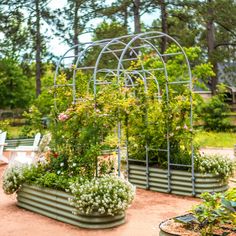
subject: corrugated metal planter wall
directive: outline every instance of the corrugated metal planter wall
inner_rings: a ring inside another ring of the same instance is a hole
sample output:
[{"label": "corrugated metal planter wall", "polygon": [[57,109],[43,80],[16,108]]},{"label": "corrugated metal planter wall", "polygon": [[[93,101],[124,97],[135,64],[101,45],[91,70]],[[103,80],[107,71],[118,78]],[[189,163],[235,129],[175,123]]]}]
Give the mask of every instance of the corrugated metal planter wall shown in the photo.
[{"label": "corrugated metal planter wall", "polygon": [[[153,167],[148,167],[148,174],[146,166],[144,166],[133,164],[129,164],[128,172],[129,181],[133,184],[140,188],[149,189],[154,191],[168,193],[168,178],[167,174],[168,174],[167,170]],[[222,182],[221,178],[211,174],[205,174],[195,173],[195,191],[196,195],[195,196],[199,197],[201,193],[206,192],[221,192],[227,190],[228,186],[226,182]],[[192,177],[190,172],[184,171],[175,170],[171,170],[171,182],[170,180],[171,193],[181,195],[192,196],[192,188],[193,190],[192,181]]]},{"label": "corrugated metal planter wall", "polygon": [[75,215],[71,213],[76,209],[70,205],[68,199],[72,197],[70,194],[60,191],[24,184],[17,193],[17,204],[18,206],[29,210],[49,217],[57,220],[77,226],[85,228],[93,229],[108,228],[114,227],[125,223],[125,214],[114,216],[110,216],[97,214],[87,215]]}]

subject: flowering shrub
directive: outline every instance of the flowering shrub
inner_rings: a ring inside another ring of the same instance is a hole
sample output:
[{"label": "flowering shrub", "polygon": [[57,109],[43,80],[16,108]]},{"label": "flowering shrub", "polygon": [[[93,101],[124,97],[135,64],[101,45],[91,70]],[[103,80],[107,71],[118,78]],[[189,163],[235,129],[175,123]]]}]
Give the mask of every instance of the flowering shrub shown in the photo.
[{"label": "flowering shrub", "polygon": [[67,121],[65,120],[69,119],[69,115],[68,115],[65,113],[60,113],[58,116],[58,120],[63,121]]},{"label": "flowering shrub", "polygon": [[235,168],[235,162],[228,158],[221,155],[215,155],[209,155],[199,156],[195,157],[195,170],[201,173],[210,173],[215,175],[219,175],[222,179],[223,181],[228,179],[228,178],[232,176]]},{"label": "flowering shrub", "polygon": [[74,196],[70,201],[72,205],[76,207],[77,211],[76,213],[82,214],[86,214],[97,213],[109,215],[114,215],[122,213],[129,207],[134,198],[135,192],[135,188],[130,183],[123,179],[113,176],[105,176],[101,178],[95,178],[90,181],[85,181],[85,184],[77,183],[73,183],[69,186],[73,196]]},{"label": "flowering shrub", "polygon": [[4,193],[8,194],[12,194],[18,190],[20,186],[24,181],[24,171],[27,167],[28,166],[20,165],[15,165],[6,169],[3,175],[3,187]]}]

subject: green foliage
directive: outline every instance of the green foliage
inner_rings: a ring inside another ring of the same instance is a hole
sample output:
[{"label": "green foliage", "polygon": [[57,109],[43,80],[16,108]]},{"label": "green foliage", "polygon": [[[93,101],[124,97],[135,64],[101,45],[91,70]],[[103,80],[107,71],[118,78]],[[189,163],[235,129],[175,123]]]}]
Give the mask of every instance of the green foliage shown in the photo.
[{"label": "green foliage", "polygon": [[41,93],[34,101],[33,105],[35,105],[41,114],[41,117],[49,115],[52,107],[54,105],[53,102],[53,85],[54,69],[53,65],[49,64],[45,64],[47,65],[44,65],[44,73],[42,77],[41,78]]},{"label": "green foliage", "polygon": [[35,182],[35,184],[43,187],[47,187],[51,188],[65,191],[65,190],[69,188],[69,178],[68,180],[67,176],[57,175],[58,174],[51,172],[53,173],[48,172],[43,175],[40,176]]},{"label": "green foliage", "polygon": [[235,188],[230,188],[224,195],[221,200],[221,205],[222,203],[223,207],[227,209],[228,213],[228,214],[224,216],[226,221],[231,222],[234,227],[234,230],[236,226],[236,188],[234,187]]},{"label": "green foliage", "polygon": [[204,173],[210,173],[221,177],[222,181],[225,181],[229,179],[229,177],[233,176],[235,168],[236,168],[236,163],[232,160],[230,158],[215,154],[216,155],[212,155],[196,156],[195,159],[195,169],[197,172]]},{"label": "green foliage", "polygon": [[[2,36],[0,41],[1,49],[1,54],[5,57],[13,58],[17,60],[17,59],[21,61],[22,59],[21,57],[26,54],[27,49],[28,50],[29,45],[28,36],[29,38],[29,33],[26,28],[25,26],[24,17],[19,11],[11,9],[6,10],[8,8],[6,7],[3,14],[2,9],[1,7],[0,21],[1,19],[1,31],[3,38]],[[3,2],[0,3],[4,4]]]},{"label": "green foliage", "polygon": [[5,58],[0,60],[0,99],[1,103],[0,104],[0,108],[26,108],[30,103],[33,97],[32,84],[32,83],[31,79],[26,77],[22,69],[18,63],[14,60],[9,58]]},{"label": "green foliage", "polygon": [[[42,187],[47,187],[51,188],[65,191],[69,186],[69,176],[65,174],[61,175],[51,171],[47,165],[38,164],[37,166],[32,165],[27,167],[28,168],[24,168],[23,173],[23,182],[25,183],[38,185]],[[71,182],[74,179],[70,179]]]},{"label": "green foliage", "polygon": [[214,226],[218,225],[221,221],[220,217],[222,214],[223,209],[220,203],[221,203],[221,199],[222,195],[219,193],[212,194],[208,193],[203,193],[201,196],[202,200],[203,198],[203,203],[199,205],[195,208],[193,212],[196,217],[197,221],[198,219],[200,230],[201,228],[201,233],[203,236],[208,235],[213,235]]},{"label": "green foliage", "polygon": [[225,194],[217,193],[210,194],[206,192],[201,195],[203,202],[195,207],[194,206],[193,213],[196,218],[198,222],[198,226],[201,233],[201,235],[205,236],[210,235],[214,235],[215,230],[222,227],[226,224],[231,226],[232,230],[235,225],[236,216],[236,212],[235,207],[236,203],[235,199],[236,197],[235,192],[236,188],[233,188],[228,190]]},{"label": "green foliage", "polygon": [[231,112],[230,111],[229,105],[225,102],[225,89],[224,85],[219,85],[218,88],[218,94],[214,96],[210,99],[202,104],[200,108],[199,109],[199,117],[203,120],[205,124],[205,128],[208,130],[223,131],[228,129],[231,127],[229,119],[227,117],[227,113]]},{"label": "green foliage", "polygon": [[49,116],[51,112],[51,110],[54,104],[53,103],[53,88],[52,90],[53,82],[53,70],[52,65],[49,65],[45,66],[45,72],[42,78],[41,79],[42,91],[40,95],[35,99],[27,111],[24,112],[23,115],[26,120],[27,125],[23,127],[22,132],[22,136],[26,136],[30,137],[37,133],[37,132],[44,133],[46,128],[42,121],[43,118],[48,120],[47,124],[48,122],[49,124]]},{"label": "green foliage", "polygon": [[105,21],[104,21],[98,25],[94,32],[93,41],[107,39],[109,39],[125,35],[127,34],[127,30],[123,25],[116,21],[109,22]]},{"label": "green foliage", "polygon": [[[139,85],[132,91],[136,96],[133,101],[132,108],[128,107],[124,112],[127,116],[128,129],[126,132],[129,138],[129,157],[136,159],[145,159],[145,147],[147,143],[150,148],[149,155],[149,159],[158,163],[162,167],[166,167],[167,158],[164,152],[154,151],[157,149],[167,149],[167,143],[166,137],[168,128],[171,157],[171,162],[182,164],[190,164],[191,160],[191,140],[194,136],[194,132],[191,128],[190,121],[190,106],[191,108],[190,96],[194,96],[186,86],[174,84],[175,85],[168,84],[168,94],[166,93],[165,86],[166,80],[164,72],[159,70],[153,72],[158,81],[162,95],[162,100],[155,99],[158,92],[153,81],[149,83],[148,92],[143,91],[144,83],[141,79],[134,80]],[[185,59],[183,55],[177,55],[166,61],[166,67],[169,81],[189,80],[187,65],[184,62]],[[190,61],[196,63],[193,69],[193,77],[206,81],[213,74],[212,67],[209,63],[199,63],[199,58],[201,51],[199,47],[184,48]],[[162,63],[160,59],[152,54],[148,48],[143,50],[143,54],[138,61],[130,64],[130,69],[142,69],[141,64],[147,69],[154,68],[162,68]],[[179,49],[172,44],[166,51],[166,53],[178,53]],[[200,84],[200,82],[195,78],[194,82]],[[151,81],[151,77],[147,78]],[[128,94],[126,97],[132,96]]]},{"label": "green foliage", "polygon": [[23,172],[24,178],[24,182],[31,184],[36,182],[38,178],[39,178],[45,174],[45,169],[42,165],[38,165],[36,166],[32,165],[30,166],[24,170],[24,174]]},{"label": "green foliage", "polygon": [[[236,202],[236,188],[234,187],[235,188],[231,188],[225,193],[225,197],[228,201],[229,200]],[[235,206],[234,207],[235,209]]]},{"label": "green foliage", "polygon": [[42,119],[42,114],[36,106],[32,105],[29,110],[29,112],[25,112],[23,113],[24,119],[25,117],[27,121],[27,125],[23,127],[22,131],[21,131],[23,136],[31,137],[38,132],[43,133],[44,128],[42,122],[41,117]]},{"label": "green foliage", "polygon": [[10,120],[0,120],[0,130],[2,131],[4,131],[8,132],[10,127]]},{"label": "green foliage", "polygon": [[[123,25],[116,21],[110,21],[112,22],[104,21],[102,23],[98,25],[93,34],[93,41],[99,40],[110,39],[116,37],[122,36],[127,34],[127,30]],[[99,54],[101,52],[102,48],[99,46],[95,46],[88,50],[88,51],[84,61],[86,65],[93,65],[95,64]],[[99,67],[102,68],[113,68],[115,67],[113,66],[117,64],[117,58],[113,57],[115,56],[111,54],[103,54],[103,55],[99,62]],[[110,45],[110,49],[119,49],[123,47],[122,45],[117,44],[115,45]]]},{"label": "green foliage", "polygon": [[106,215],[115,215],[123,213],[127,209],[134,199],[135,191],[134,187],[128,182],[123,179],[113,176],[104,176],[101,178],[95,178],[89,181],[86,181],[82,184],[74,183],[70,184],[70,190],[72,193],[73,197],[71,200],[71,204],[76,207],[77,214],[86,214],[88,215],[94,213],[98,213]]}]

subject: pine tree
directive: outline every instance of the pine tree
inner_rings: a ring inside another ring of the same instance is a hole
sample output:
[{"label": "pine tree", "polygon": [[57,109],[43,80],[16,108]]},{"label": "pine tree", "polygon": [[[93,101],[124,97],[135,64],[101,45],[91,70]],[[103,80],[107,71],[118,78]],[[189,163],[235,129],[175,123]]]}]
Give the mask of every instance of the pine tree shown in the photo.
[{"label": "pine tree", "polygon": [[[36,54],[31,58],[35,60],[35,70],[36,92],[37,97],[41,92],[41,78],[43,71],[42,60],[46,53],[46,42],[50,37],[43,32],[42,31],[42,26],[47,24],[51,24],[53,17],[50,10],[47,5],[51,1],[47,0],[20,0],[16,2],[15,0],[2,0],[2,4],[6,10],[8,15],[14,13],[12,12],[17,12],[23,16],[24,16],[24,20],[27,26],[26,26],[28,33],[27,42],[26,44],[29,50],[28,55]],[[20,38],[16,41],[20,43],[23,38],[19,37]],[[26,37],[25,40],[26,42]]]},{"label": "pine tree", "polygon": [[[60,18],[56,19],[57,30],[56,34],[61,37],[64,42],[70,46],[79,45],[79,36],[85,33],[92,32],[93,28],[87,25],[90,20],[96,18],[103,7],[102,1],[90,0],[67,0],[67,3],[63,9],[56,9],[55,14],[60,16]],[[78,54],[79,47],[74,48],[74,55]]]}]

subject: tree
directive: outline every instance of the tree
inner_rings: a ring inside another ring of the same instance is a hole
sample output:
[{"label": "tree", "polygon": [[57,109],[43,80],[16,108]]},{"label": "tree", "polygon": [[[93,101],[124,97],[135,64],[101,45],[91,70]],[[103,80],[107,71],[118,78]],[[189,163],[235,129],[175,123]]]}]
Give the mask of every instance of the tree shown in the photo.
[{"label": "tree", "polygon": [[0,72],[1,70],[0,77],[0,107],[1,109],[8,108],[12,109],[15,108],[26,108],[30,103],[33,97],[33,93],[32,88],[33,87],[32,80],[24,75],[24,73],[20,66],[15,60],[9,58],[5,58],[0,60]]},{"label": "tree", "polygon": [[131,17],[134,24],[134,33],[139,33],[145,30],[142,27],[141,16],[145,13],[153,11],[153,1],[151,0],[144,1],[138,0],[118,0],[116,1],[110,5],[106,5],[106,7],[101,11],[101,15],[102,15],[122,23],[127,29],[128,31],[128,21]]},{"label": "tree", "polygon": [[[157,29],[169,34],[175,38],[184,46],[190,46],[197,45],[204,49],[205,53],[205,59],[209,61],[213,66],[215,75],[211,77],[209,84],[213,94],[215,94],[218,81],[217,78],[217,64],[220,62],[231,62],[235,60],[236,39],[236,2],[232,0],[206,0],[202,1],[192,0],[157,0],[152,2],[152,7],[159,7],[161,15],[159,19],[155,20],[153,24],[153,28]],[[161,43],[162,54],[166,48],[168,41],[164,36]]]},{"label": "tree", "polygon": [[[17,12],[23,16],[24,16],[24,20],[27,25],[28,35],[27,47],[29,48],[28,55],[32,55],[32,51],[35,53],[35,57],[29,56],[28,59],[35,59],[35,71],[36,93],[37,97],[41,92],[41,78],[43,71],[42,61],[44,56],[46,55],[46,42],[50,37],[43,32],[42,31],[42,26],[46,24],[51,24],[53,17],[47,5],[51,1],[43,0],[21,0],[17,1],[11,0],[2,0],[2,3],[6,10],[9,16],[13,12]],[[21,38],[19,38],[18,43]]]},{"label": "tree", "polygon": [[[127,30],[125,26],[122,24],[116,21],[109,22],[105,21],[102,22],[102,23],[98,25],[96,29],[94,31],[92,40],[95,41],[105,39],[114,38],[125,35],[127,34]],[[111,54],[103,54],[103,55],[100,62],[100,67],[103,68],[109,68],[109,67],[113,68],[114,63],[117,63],[117,58],[116,58]],[[92,50],[88,51],[88,55],[84,57],[86,58],[86,64],[90,65],[94,65],[97,59],[98,54],[101,52],[101,47],[93,47]],[[116,49],[119,49],[119,47],[124,47],[120,45],[115,45]],[[113,46],[109,47],[112,48],[112,47]]]},{"label": "tree", "polygon": [[[79,45],[79,36],[82,34],[93,31],[93,29],[87,25],[90,20],[96,18],[103,7],[103,5],[100,1],[94,0],[67,0],[67,3],[63,9],[58,9],[54,12],[61,17],[56,19],[57,30],[56,34],[62,38],[64,42],[70,46]],[[75,47],[74,52],[74,56],[78,55],[79,47]]]},{"label": "tree", "polygon": [[200,5],[198,9],[201,21],[201,22],[205,27],[205,31],[202,32],[202,45],[206,47],[207,51],[208,59],[213,65],[215,76],[211,77],[211,89],[213,94],[217,93],[216,92],[218,80],[217,79],[217,63],[221,62],[225,62],[233,59],[231,55],[235,55],[236,49],[236,34],[234,33],[236,29],[236,2],[232,0],[206,0]]},{"label": "tree", "polygon": [[19,60],[24,56],[27,51],[28,47],[28,41],[29,33],[24,25],[24,17],[22,13],[17,9],[11,12],[2,12],[2,17],[0,17],[1,27],[0,25],[0,30],[3,35],[3,37],[0,41],[1,48],[0,51],[1,57],[6,57],[13,58],[17,60]]}]

